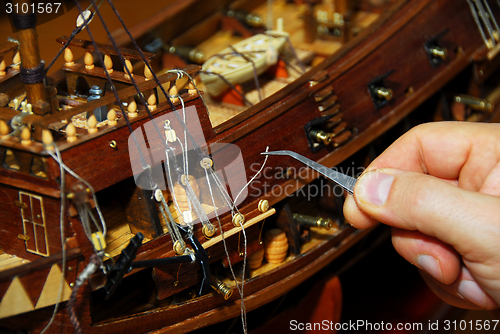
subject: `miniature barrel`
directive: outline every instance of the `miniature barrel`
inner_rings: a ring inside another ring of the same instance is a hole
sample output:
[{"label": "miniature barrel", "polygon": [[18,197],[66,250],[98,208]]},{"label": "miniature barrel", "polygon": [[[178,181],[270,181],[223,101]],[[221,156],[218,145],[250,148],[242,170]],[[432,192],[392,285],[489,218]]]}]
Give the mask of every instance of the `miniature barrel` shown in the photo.
[{"label": "miniature barrel", "polygon": [[264,256],[264,248],[261,248],[255,252],[248,257],[248,264],[250,269],[255,269],[259,268],[262,264],[262,263]]},{"label": "miniature barrel", "polygon": [[274,264],[278,264],[284,261],[286,257],[288,249],[288,241],[285,233],[280,229],[271,229],[266,232],[264,239],[265,257],[267,262]]}]

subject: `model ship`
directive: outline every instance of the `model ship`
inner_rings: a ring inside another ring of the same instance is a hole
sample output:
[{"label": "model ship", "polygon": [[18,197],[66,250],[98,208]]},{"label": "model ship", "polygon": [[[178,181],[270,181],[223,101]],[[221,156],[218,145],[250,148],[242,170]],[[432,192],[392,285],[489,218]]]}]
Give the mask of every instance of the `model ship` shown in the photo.
[{"label": "model ship", "polygon": [[[116,332],[187,331],[228,319],[267,303],[304,281],[368,233],[344,225],[341,216],[343,193],[324,196],[333,205],[315,206],[316,201],[297,203],[298,191],[318,177],[290,158],[270,157],[265,166],[273,176],[259,178],[266,148],[292,150],[332,168],[384,133],[472,63],[482,73],[475,87],[482,87],[495,68],[497,34],[481,38],[500,9],[479,1],[396,1],[275,2],[269,10],[267,3],[251,1],[216,1],[208,12],[191,11],[198,1],[156,15],[187,18],[181,27],[164,31],[156,19],[129,34],[133,41],[116,35],[114,45],[74,37],[56,37],[62,49],[64,80],[46,86],[43,65],[38,57],[35,28],[17,18],[19,44],[8,42],[0,50],[3,56],[12,52],[16,61],[0,77],[2,108],[0,112],[0,248],[0,316],[5,329],[40,332],[51,320],[50,331]],[[454,111],[452,117],[484,120],[491,117],[494,101],[483,99],[478,88],[475,96],[454,100],[470,114]],[[100,10],[94,6],[92,13],[81,9],[77,30],[90,29]],[[71,49],[84,49],[84,59],[74,59]],[[62,304],[52,322],[54,304]],[[271,23],[283,15],[277,30]],[[203,68],[196,64],[207,58]],[[259,23],[268,20],[269,27]]]}]

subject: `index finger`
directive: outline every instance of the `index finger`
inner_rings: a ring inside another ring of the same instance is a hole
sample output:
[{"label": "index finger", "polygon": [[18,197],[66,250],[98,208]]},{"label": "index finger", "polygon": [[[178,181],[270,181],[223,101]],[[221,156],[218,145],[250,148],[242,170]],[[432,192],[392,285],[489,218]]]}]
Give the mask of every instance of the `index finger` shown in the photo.
[{"label": "index finger", "polygon": [[[397,140],[369,165],[365,172],[381,168],[392,168],[432,175],[441,179],[446,180],[465,189],[473,191],[485,190],[484,183],[490,173],[500,161],[500,124],[493,124],[454,122],[437,122],[419,125],[409,131]],[[357,228],[367,228],[376,223],[374,219],[360,210],[352,195],[349,195],[346,199],[344,206],[344,214],[347,220],[355,224]],[[490,175],[490,179],[498,179],[494,175]],[[483,191],[490,194],[495,195],[493,191]]]},{"label": "index finger", "polygon": [[412,129],[395,142],[371,163],[367,170],[382,168],[393,168],[427,174],[443,179],[458,180],[459,187],[478,192],[491,171],[500,160],[500,124],[493,124],[458,122],[438,122],[419,125]]}]

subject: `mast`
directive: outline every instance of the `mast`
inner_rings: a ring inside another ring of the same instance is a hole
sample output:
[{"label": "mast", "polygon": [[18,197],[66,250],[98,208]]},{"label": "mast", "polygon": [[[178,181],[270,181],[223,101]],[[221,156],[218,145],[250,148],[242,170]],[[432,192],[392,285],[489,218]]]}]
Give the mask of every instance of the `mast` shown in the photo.
[{"label": "mast", "polygon": [[[36,30],[36,15],[33,13],[19,14],[13,13],[13,24],[17,30],[17,36],[20,43],[19,50],[21,58],[21,79],[25,85],[28,103],[33,104],[33,112],[40,115],[50,112],[50,106],[45,103],[45,87],[44,83],[45,73],[45,63],[41,61]],[[14,0],[20,9],[23,3],[28,4],[28,8],[32,9],[31,0]]]}]

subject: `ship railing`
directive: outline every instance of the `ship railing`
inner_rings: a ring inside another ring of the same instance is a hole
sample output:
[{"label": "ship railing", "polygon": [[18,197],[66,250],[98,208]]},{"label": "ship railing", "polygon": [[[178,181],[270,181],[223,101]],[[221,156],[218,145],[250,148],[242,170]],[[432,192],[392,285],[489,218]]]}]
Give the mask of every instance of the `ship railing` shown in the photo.
[{"label": "ship railing", "polygon": [[[69,122],[73,116],[104,106],[109,106],[117,102],[116,101],[114,94],[107,94],[104,96],[90,102],[78,105],[72,108],[48,115],[43,116],[33,115],[28,115],[21,120],[25,124],[30,124],[43,127],[41,128],[48,128],[50,124],[57,122]],[[155,80],[144,80],[146,81],[136,83],[140,92],[146,95],[146,93],[154,90],[159,86]],[[130,98],[138,94],[134,86],[130,86],[117,91],[118,97],[121,101],[129,101]],[[157,77],[160,85],[164,85],[169,83],[173,86],[178,78],[178,75],[174,73],[166,73]],[[191,76],[193,76],[200,70],[200,66],[196,65],[191,65],[182,69]]]},{"label": "ship railing", "polygon": [[[0,95],[0,106],[3,107],[9,102],[9,98],[13,98],[13,96],[9,96],[3,92],[9,91],[11,94],[22,94],[23,86],[19,76],[20,68],[20,57],[18,48],[18,44],[13,41],[9,41],[1,45],[0,46],[0,86],[2,87]],[[7,66],[6,55],[12,52],[12,60],[10,65]]]},{"label": "ship railing", "polygon": [[[124,48],[119,48],[120,53],[111,45],[97,43],[94,45],[91,41],[79,39],[72,39],[64,52],[64,58],[65,62],[63,68],[66,74],[68,93],[73,94],[82,93],[85,95],[89,92],[78,92],[78,82],[83,79],[87,82],[89,87],[96,85],[104,91],[107,81],[106,69],[113,83],[118,90],[132,85],[132,79],[127,72],[132,74],[133,80],[140,83],[153,78],[147,67],[143,64],[141,55],[137,50]],[[76,63],[73,58],[73,53],[70,47],[84,49],[85,53],[83,59],[84,63]],[[112,57],[116,57],[121,54],[125,60],[125,65],[122,70],[117,70],[113,63]],[[153,53],[143,52],[148,63],[157,56]],[[68,43],[68,37],[64,36],[57,39],[56,41],[65,45]],[[144,76],[134,73],[134,68],[139,68],[144,67]],[[103,63],[99,60],[94,59],[100,55],[103,57],[104,68],[95,65]]]}]

